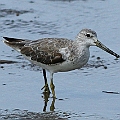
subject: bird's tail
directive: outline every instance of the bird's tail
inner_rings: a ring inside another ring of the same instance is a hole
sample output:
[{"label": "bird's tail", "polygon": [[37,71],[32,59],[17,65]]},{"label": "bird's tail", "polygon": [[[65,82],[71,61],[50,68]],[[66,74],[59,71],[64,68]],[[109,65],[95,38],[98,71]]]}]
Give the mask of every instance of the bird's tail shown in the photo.
[{"label": "bird's tail", "polygon": [[28,42],[31,40],[16,39],[17,38],[2,37],[4,38],[3,42],[7,45],[11,47],[19,52],[20,52],[21,48]]}]

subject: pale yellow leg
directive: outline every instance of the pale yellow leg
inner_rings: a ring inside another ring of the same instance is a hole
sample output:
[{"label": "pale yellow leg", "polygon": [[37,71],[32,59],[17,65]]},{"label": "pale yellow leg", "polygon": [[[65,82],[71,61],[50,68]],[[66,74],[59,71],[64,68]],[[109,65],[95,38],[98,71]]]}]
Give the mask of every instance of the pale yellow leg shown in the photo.
[{"label": "pale yellow leg", "polygon": [[55,93],[55,85],[53,83],[53,73],[50,73],[50,77],[51,81],[50,86],[52,93],[53,97],[56,98]]}]

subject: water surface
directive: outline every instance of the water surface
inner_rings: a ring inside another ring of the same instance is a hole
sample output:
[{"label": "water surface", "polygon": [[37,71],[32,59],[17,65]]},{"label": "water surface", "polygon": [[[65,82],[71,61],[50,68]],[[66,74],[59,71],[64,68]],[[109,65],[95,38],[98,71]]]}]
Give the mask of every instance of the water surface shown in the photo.
[{"label": "water surface", "polygon": [[[57,99],[49,98],[43,95],[41,89],[44,84],[41,68],[32,65],[26,60],[18,53],[7,46],[1,41],[0,43],[0,119],[41,119],[45,119],[51,120],[58,119],[69,120],[67,119],[76,120],[97,120],[120,120],[120,86],[120,60],[99,49],[100,48],[92,47],[90,48],[91,54],[89,62],[82,69],[63,73],[58,73],[54,75],[54,81],[56,92]],[[90,28],[96,31],[98,35],[98,39],[107,46],[113,50],[120,55],[120,48],[119,50],[120,42],[119,38],[120,32],[120,28],[119,24],[120,18],[119,13],[120,9],[119,5],[120,1],[106,0],[98,0],[94,1],[86,0],[33,0],[35,1],[29,0],[28,1],[22,0],[18,1],[14,0],[9,1],[5,0],[0,2],[0,32],[1,40],[3,36],[5,36],[35,40],[39,38],[50,37],[61,37],[65,38],[74,39],[78,32],[83,28]],[[48,80],[49,78],[49,72],[48,74]]]}]

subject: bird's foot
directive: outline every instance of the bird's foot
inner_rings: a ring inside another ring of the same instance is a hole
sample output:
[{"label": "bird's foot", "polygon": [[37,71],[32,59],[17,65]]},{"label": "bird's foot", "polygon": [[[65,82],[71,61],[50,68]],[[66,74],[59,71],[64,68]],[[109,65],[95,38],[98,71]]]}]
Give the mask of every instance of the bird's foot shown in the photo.
[{"label": "bird's foot", "polygon": [[43,94],[44,93],[46,93],[50,94],[50,90],[48,84],[46,84],[41,90],[45,89],[44,90]]}]

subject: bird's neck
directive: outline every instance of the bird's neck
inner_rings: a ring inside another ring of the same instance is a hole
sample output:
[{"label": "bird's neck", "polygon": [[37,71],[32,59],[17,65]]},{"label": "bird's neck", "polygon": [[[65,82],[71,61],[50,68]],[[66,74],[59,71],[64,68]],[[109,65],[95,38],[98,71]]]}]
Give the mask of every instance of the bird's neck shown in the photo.
[{"label": "bird's neck", "polygon": [[[74,51],[75,56],[77,56],[77,62],[82,65],[81,66],[87,63],[88,60],[90,55],[90,52],[89,52],[89,46],[88,46],[82,42],[77,42],[76,41],[73,43],[73,51]],[[79,63],[80,62],[80,63]],[[81,64],[82,63],[82,64]]]},{"label": "bird's neck", "polygon": [[90,45],[88,45],[85,41],[79,40],[76,39],[73,43],[73,46],[75,46],[79,49],[89,49]]},{"label": "bird's neck", "polygon": [[73,50],[75,55],[76,53],[76,56],[83,56],[84,53],[84,57],[85,55],[87,59],[88,58],[90,54],[89,51],[89,46],[87,46],[84,42],[74,41],[73,44]]}]

